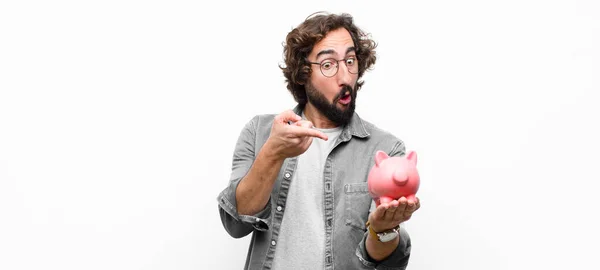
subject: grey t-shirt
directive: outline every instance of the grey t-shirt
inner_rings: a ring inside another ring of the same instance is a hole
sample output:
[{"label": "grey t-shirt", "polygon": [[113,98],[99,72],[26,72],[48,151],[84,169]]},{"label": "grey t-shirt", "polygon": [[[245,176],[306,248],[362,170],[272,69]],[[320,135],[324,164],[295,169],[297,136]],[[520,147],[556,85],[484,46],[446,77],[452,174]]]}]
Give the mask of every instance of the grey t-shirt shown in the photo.
[{"label": "grey t-shirt", "polygon": [[323,269],[324,265],[325,229],[323,194],[324,190],[323,173],[325,161],[337,138],[342,131],[341,127],[329,129],[316,129],[325,133],[328,137],[327,142],[319,138],[314,138],[308,150],[298,157],[297,171],[292,178],[280,231],[278,242],[273,263],[273,269]]}]

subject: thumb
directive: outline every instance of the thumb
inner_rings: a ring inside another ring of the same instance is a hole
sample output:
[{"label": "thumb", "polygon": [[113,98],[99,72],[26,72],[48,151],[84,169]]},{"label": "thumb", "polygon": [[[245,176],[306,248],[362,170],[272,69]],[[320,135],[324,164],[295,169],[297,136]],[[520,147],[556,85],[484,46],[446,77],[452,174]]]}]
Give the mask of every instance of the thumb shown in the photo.
[{"label": "thumb", "polygon": [[278,119],[277,120],[284,123],[287,123],[291,121],[296,122],[296,121],[300,121],[302,118],[291,110],[287,110],[277,116]]},{"label": "thumb", "polygon": [[294,124],[297,126],[308,128],[312,128],[315,126],[312,123],[312,122],[305,120],[302,120],[298,121]]}]

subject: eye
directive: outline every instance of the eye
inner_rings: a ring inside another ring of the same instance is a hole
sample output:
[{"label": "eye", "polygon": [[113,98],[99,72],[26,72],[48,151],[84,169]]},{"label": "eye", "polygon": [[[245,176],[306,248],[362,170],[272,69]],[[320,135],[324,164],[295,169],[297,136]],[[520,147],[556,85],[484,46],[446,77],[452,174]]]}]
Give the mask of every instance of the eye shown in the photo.
[{"label": "eye", "polygon": [[346,64],[347,66],[351,66],[355,64],[356,59],[353,57],[349,57],[351,58],[346,59]]},{"label": "eye", "polygon": [[321,68],[324,70],[328,70],[332,68],[333,66],[333,62],[332,64],[331,60],[326,60],[321,63]]}]

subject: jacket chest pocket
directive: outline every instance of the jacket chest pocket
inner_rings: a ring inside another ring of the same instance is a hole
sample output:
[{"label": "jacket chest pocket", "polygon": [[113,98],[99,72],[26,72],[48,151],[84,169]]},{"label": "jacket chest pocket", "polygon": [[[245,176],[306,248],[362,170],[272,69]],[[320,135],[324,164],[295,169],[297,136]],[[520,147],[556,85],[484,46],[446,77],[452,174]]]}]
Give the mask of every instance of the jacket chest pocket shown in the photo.
[{"label": "jacket chest pocket", "polygon": [[366,182],[362,183],[352,183],[344,185],[345,207],[345,224],[354,228],[362,231],[366,230],[366,221],[367,223],[370,208],[373,201],[368,191],[368,186]]}]

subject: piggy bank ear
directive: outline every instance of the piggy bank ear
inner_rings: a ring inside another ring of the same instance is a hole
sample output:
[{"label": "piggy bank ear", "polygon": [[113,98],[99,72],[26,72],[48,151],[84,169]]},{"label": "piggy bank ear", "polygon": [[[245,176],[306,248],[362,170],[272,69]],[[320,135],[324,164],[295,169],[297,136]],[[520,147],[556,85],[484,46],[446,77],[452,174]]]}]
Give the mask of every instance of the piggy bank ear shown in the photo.
[{"label": "piggy bank ear", "polygon": [[375,158],[375,162],[376,166],[379,166],[381,162],[389,157],[384,151],[380,151],[380,150],[376,152]]},{"label": "piggy bank ear", "polygon": [[413,164],[417,164],[417,155],[415,151],[410,151],[407,155],[407,159],[413,163]]}]

